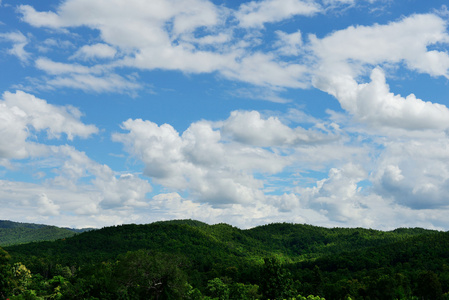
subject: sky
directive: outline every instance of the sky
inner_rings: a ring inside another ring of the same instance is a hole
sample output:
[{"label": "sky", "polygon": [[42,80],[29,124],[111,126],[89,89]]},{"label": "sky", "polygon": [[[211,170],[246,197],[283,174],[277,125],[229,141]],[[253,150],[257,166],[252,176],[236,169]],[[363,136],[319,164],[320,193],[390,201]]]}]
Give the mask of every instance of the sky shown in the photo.
[{"label": "sky", "polygon": [[302,223],[328,227],[359,227],[388,230],[400,227],[419,227],[449,231],[449,13],[447,0],[271,0],[249,1],[223,0],[74,0],[54,1],[0,0],[0,219],[79,228],[108,226],[131,223],[144,224],[162,220],[193,219],[212,224],[224,222],[243,229],[275,222]]}]

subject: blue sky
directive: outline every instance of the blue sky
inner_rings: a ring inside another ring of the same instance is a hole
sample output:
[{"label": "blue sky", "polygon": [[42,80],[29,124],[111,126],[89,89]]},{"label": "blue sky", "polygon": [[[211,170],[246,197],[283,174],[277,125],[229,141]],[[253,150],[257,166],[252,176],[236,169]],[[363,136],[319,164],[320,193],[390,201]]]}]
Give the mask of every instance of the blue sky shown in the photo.
[{"label": "blue sky", "polygon": [[189,218],[211,223],[225,222],[243,228],[274,222],[306,223],[321,226],[362,227],[388,230],[399,227],[449,228],[449,114],[448,103],[449,53],[448,10],[444,1],[324,0],[209,1],[205,0],[106,1],[102,0],[29,1],[0,0],[0,215],[0,219],[75,227],[99,227],[125,223],[148,223],[159,220]]}]

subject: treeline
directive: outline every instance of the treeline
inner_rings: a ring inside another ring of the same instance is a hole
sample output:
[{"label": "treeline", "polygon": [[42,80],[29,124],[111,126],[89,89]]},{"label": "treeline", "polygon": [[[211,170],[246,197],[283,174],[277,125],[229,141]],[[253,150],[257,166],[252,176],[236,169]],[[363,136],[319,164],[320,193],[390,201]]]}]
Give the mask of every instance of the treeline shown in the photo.
[{"label": "treeline", "polygon": [[108,227],[52,242],[41,242],[5,247],[0,257],[0,298],[21,299],[304,299],[306,295],[313,299],[449,299],[449,233],[419,229],[399,229],[387,232],[358,228],[325,228],[308,225],[290,224],[272,224],[244,230],[225,224],[210,225],[192,220],[179,220],[143,225],[127,225]]}]

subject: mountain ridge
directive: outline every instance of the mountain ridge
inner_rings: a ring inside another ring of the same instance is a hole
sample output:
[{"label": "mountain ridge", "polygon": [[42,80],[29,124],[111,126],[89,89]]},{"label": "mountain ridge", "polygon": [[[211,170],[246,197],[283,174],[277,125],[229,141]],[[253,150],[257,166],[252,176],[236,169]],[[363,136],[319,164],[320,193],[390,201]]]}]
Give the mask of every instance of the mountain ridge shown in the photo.
[{"label": "mountain ridge", "polygon": [[[2,247],[11,256],[10,265],[22,264],[28,268],[32,274],[40,274],[43,281],[62,280],[70,280],[73,294],[79,284],[87,294],[102,298],[109,293],[112,300],[120,293],[108,284],[115,281],[115,277],[127,272],[135,274],[133,270],[144,263],[176,265],[190,286],[198,288],[201,294],[214,296],[210,289],[211,284],[251,290],[257,292],[258,286],[263,294],[268,293],[263,284],[269,268],[285,280],[279,287],[293,295],[323,295],[328,299],[346,299],[347,294],[356,299],[363,299],[367,295],[378,295],[369,299],[414,299],[413,295],[423,295],[427,282],[438,283],[441,291],[449,296],[449,238],[449,232],[415,228],[401,228],[389,231],[359,228],[328,228],[305,224],[277,223],[268,224],[248,229],[242,229],[223,223],[209,225],[198,220],[182,220],[160,221],[147,224],[123,224],[80,233],[68,238]],[[146,272],[144,267],[136,276]],[[250,299],[261,299],[255,294]]]}]

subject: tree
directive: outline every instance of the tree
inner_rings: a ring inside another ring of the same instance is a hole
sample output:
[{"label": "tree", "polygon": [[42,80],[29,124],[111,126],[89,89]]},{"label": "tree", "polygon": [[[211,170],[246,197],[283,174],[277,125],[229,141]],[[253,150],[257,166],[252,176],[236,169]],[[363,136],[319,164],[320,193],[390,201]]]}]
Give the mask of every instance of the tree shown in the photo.
[{"label": "tree", "polygon": [[117,292],[121,298],[126,299],[181,299],[187,290],[186,276],[180,268],[183,262],[181,258],[164,254],[151,252],[147,250],[137,250],[139,251],[129,252],[123,255],[119,256],[117,264],[113,273],[117,281],[118,287]]},{"label": "tree", "polygon": [[226,284],[219,278],[215,278],[213,279],[208,281],[207,289],[212,297],[215,299],[220,300],[229,300],[230,290],[227,284]]},{"label": "tree", "polygon": [[26,266],[19,262],[13,264],[11,270],[12,276],[13,290],[13,294],[19,294],[23,292],[27,289],[27,287],[31,281],[32,276],[30,270],[28,270]]},{"label": "tree", "polygon": [[441,298],[443,293],[442,292],[441,284],[437,276],[434,272],[430,271],[422,272],[418,277],[416,294],[422,299],[432,299],[432,300]]},{"label": "tree", "polygon": [[9,254],[4,250],[0,247],[0,299],[6,299],[7,293],[9,292],[10,288],[10,267],[8,263],[11,258]]},{"label": "tree", "polygon": [[261,278],[261,289],[264,299],[282,299],[292,297],[297,293],[293,289],[293,283],[290,272],[286,269],[276,257],[264,258],[264,265],[262,269]]}]

